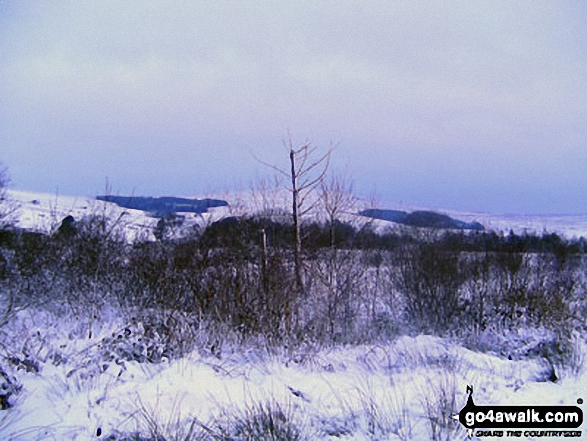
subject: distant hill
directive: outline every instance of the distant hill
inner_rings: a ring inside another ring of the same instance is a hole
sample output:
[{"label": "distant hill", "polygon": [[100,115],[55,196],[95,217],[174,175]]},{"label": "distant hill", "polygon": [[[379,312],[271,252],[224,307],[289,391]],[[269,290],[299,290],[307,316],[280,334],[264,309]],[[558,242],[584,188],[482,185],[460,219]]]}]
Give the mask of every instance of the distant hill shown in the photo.
[{"label": "distant hill", "polygon": [[[108,212],[114,219],[125,213],[125,230],[130,238],[146,230],[150,233],[158,221],[151,216],[149,211],[135,210],[121,207],[113,203],[105,202],[110,205],[105,211],[102,201],[97,201],[95,196],[89,197],[8,189],[8,198],[19,207],[14,214],[14,223],[22,228],[38,231],[47,231],[70,214],[77,220],[89,215]],[[457,211],[449,211],[449,216],[472,224],[478,220],[483,226],[485,231],[507,234],[511,231],[518,235],[531,234],[556,233],[569,239],[583,237],[587,237],[587,214],[509,214]],[[285,210],[290,209],[289,200],[283,203],[284,197],[280,194],[274,193],[250,195],[245,192],[236,192],[223,197],[229,201],[235,200],[238,210],[252,214],[257,213],[266,201]],[[222,208],[210,210],[205,214],[206,220],[212,222],[227,216],[228,211]],[[374,213],[377,219],[384,219],[385,212],[396,213],[405,219],[410,211],[388,210],[380,210],[380,213]],[[200,222],[195,216],[188,216],[186,222]],[[128,201],[130,197],[124,195],[121,199]],[[182,198],[191,202],[195,199]],[[373,217],[366,211],[366,217]]]},{"label": "distant hill", "polygon": [[478,222],[469,223],[454,219],[446,215],[430,211],[415,211],[411,213],[397,210],[379,209],[367,209],[358,213],[363,216],[397,223],[415,227],[435,228],[442,229],[475,230],[485,230],[484,226]]},{"label": "distant hill", "polygon": [[103,201],[115,203],[120,207],[145,211],[152,213],[156,216],[160,217],[164,217],[172,213],[182,212],[197,213],[206,213],[209,208],[228,206],[227,201],[216,199],[192,199],[173,197],[159,197],[155,198],[151,197],[125,196],[97,196],[96,199]]}]

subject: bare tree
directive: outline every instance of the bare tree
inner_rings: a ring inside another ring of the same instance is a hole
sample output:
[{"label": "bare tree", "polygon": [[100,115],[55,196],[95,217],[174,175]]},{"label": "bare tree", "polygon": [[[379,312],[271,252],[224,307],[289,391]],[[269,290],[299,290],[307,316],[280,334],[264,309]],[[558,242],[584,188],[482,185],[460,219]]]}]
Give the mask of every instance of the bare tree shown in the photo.
[{"label": "bare tree", "polygon": [[7,192],[8,186],[10,183],[10,179],[8,173],[8,169],[0,162],[0,228],[10,225],[12,219],[12,215],[16,212],[17,206],[10,199]]},{"label": "bare tree", "polygon": [[336,239],[335,234],[335,230],[336,222],[340,220],[342,216],[356,213],[358,200],[353,193],[353,185],[347,174],[338,174],[322,180],[320,183],[318,197],[329,227],[330,239],[330,246],[334,247]]},{"label": "bare tree", "polygon": [[284,143],[289,157],[289,167],[284,169],[257,159],[261,163],[270,167],[280,175],[287,177],[291,183],[288,188],[292,195],[292,217],[294,228],[294,262],[296,290],[300,293],[304,293],[304,286],[301,256],[302,249],[301,226],[301,218],[313,209],[317,202],[316,198],[312,191],[323,181],[330,164],[331,154],[334,148],[332,145],[323,153],[308,141],[296,147],[290,137]]},{"label": "bare tree", "polygon": [[251,181],[250,188],[251,189],[250,196],[256,214],[259,214],[265,217],[274,218],[278,219],[287,213],[279,202],[283,195],[283,176],[279,175],[274,175],[271,177],[259,177],[255,180]]}]

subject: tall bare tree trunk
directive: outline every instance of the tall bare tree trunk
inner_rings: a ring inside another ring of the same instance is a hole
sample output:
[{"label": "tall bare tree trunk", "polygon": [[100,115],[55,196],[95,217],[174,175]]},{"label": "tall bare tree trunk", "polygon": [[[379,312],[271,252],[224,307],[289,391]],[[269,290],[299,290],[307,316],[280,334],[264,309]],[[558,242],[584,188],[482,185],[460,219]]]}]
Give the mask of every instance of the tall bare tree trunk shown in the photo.
[{"label": "tall bare tree trunk", "polygon": [[295,151],[292,149],[289,154],[291,166],[292,194],[292,215],[294,227],[294,265],[296,289],[298,294],[304,294],[304,289],[301,264],[301,235],[298,208],[298,196],[297,176],[295,165]]}]

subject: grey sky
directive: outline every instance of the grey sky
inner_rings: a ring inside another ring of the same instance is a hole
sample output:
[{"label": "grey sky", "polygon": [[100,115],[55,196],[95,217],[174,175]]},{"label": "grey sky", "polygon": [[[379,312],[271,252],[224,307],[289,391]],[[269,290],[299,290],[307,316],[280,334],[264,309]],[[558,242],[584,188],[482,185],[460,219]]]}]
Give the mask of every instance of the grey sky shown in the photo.
[{"label": "grey sky", "polygon": [[229,188],[271,171],[254,162],[251,152],[271,162],[286,161],[281,142],[289,130],[296,143],[308,139],[321,146],[337,143],[336,164],[350,172],[360,193],[376,192],[383,200],[436,207],[498,212],[587,213],[587,7],[584,1],[368,1],[233,1],[5,0],[0,3],[0,158],[9,168],[15,188],[88,195],[103,192],[106,176],[117,193],[188,195]]}]

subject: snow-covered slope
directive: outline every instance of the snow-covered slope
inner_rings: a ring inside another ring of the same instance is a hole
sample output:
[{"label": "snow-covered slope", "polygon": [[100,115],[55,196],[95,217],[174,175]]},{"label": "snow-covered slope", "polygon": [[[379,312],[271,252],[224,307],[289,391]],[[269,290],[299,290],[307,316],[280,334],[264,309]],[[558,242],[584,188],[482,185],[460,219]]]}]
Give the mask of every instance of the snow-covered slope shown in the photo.
[{"label": "snow-covered slope", "polygon": [[[48,232],[53,231],[61,224],[62,219],[69,215],[78,220],[86,216],[97,215],[107,216],[121,226],[129,239],[140,237],[150,237],[158,219],[150,216],[145,211],[122,208],[111,202],[98,201],[94,198],[12,190],[7,193],[11,201],[17,208],[14,217],[16,225],[22,228]],[[185,213],[187,225],[207,222],[225,215],[226,209],[222,208],[216,208],[207,213],[197,216],[192,213]]]},{"label": "snow-covered slope", "polygon": [[[132,237],[141,232],[150,232],[158,221],[143,211],[119,208],[116,204],[99,201],[90,197],[81,197],[11,190],[8,195],[19,207],[16,214],[17,225],[26,228],[48,231],[57,227],[65,216],[71,215],[78,219],[86,215],[97,214],[104,214],[114,219],[121,218],[121,223]],[[433,210],[466,222],[479,221],[487,230],[506,233],[512,230],[518,235],[525,232],[540,234],[544,232],[561,234],[568,238],[587,237],[587,215],[568,215],[560,214],[544,215],[500,214],[434,209]],[[250,192],[233,192],[213,196],[227,201],[230,206],[214,208],[202,216],[196,216],[192,213],[186,213],[186,223],[207,223],[226,216],[281,210],[286,214],[291,207],[288,190],[264,189]],[[367,221],[353,214],[369,206],[365,201],[353,200],[353,209],[348,209],[343,214],[344,219],[355,222]],[[381,205],[381,207],[411,211],[429,209],[424,207],[393,206],[394,204]],[[374,221],[378,228],[383,229],[396,225],[383,221]]]},{"label": "snow-covered slope", "polygon": [[155,220],[146,216],[144,212],[137,210],[129,210],[123,209],[112,203],[98,201],[94,198],[12,190],[7,193],[12,201],[17,204],[16,220],[19,227],[44,231],[50,231],[58,227],[64,217],[70,215],[77,219],[93,214],[105,215],[115,219],[119,218],[125,211],[125,221],[138,227],[152,225]]},{"label": "snow-covered slope", "polygon": [[[254,352],[240,352],[217,356],[193,353],[181,359],[158,364],[114,363],[98,376],[83,375],[83,370],[71,370],[77,354],[84,354],[95,345],[95,341],[73,341],[63,335],[60,349],[71,357],[70,362],[62,365],[42,364],[39,371],[18,374],[24,390],[16,406],[0,415],[0,438],[7,440],[82,440],[105,439],[106,435],[139,433],[152,437],[131,439],[299,439],[295,438],[247,438],[239,425],[261,417],[263,411],[270,412],[277,426],[295,428],[306,440],[432,440],[433,432],[444,439],[465,439],[465,430],[448,417],[466,405],[466,385],[475,385],[475,403],[489,405],[575,405],[587,390],[587,374],[584,369],[577,375],[566,375],[559,383],[544,382],[544,365],[540,360],[514,361],[472,351],[435,337],[403,337],[389,344],[303,351],[279,356],[260,356]],[[222,438],[196,438],[194,434],[223,433],[227,436]],[[111,328],[101,330],[105,336],[116,327],[113,322]],[[526,436],[516,439],[551,439]],[[185,437],[191,429],[193,438]]]}]

